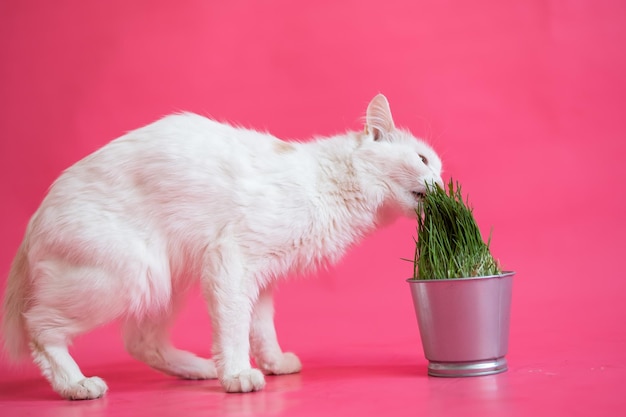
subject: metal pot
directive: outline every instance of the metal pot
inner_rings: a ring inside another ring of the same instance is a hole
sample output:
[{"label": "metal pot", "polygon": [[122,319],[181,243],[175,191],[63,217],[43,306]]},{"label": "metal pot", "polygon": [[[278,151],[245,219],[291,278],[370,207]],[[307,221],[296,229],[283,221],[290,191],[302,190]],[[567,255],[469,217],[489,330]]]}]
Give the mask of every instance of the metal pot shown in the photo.
[{"label": "metal pot", "polygon": [[505,356],[508,350],[508,345],[513,272],[505,272],[500,275],[451,279],[421,280],[409,279],[425,357],[429,361],[428,374],[432,376],[449,377],[460,377],[496,374],[507,370],[507,362]]}]

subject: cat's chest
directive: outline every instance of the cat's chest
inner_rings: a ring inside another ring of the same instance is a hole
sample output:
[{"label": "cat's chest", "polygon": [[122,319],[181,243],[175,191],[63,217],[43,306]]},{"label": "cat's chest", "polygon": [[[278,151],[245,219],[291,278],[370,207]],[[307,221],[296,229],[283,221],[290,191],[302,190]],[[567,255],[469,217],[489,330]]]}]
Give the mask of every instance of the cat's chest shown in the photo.
[{"label": "cat's chest", "polygon": [[306,273],[319,267],[337,262],[347,250],[362,234],[358,225],[353,225],[346,219],[324,213],[322,217],[314,215],[299,218],[282,218],[282,226],[263,228],[252,235],[248,246],[249,254],[261,268],[273,271],[276,276],[288,273]]}]

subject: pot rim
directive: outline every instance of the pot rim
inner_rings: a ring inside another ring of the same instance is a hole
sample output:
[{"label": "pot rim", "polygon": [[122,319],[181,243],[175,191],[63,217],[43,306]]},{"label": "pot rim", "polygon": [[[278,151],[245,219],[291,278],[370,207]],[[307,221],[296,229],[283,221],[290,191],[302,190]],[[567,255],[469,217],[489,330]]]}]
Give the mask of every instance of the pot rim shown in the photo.
[{"label": "pot rim", "polygon": [[515,271],[502,271],[501,274],[482,276],[467,277],[453,278],[429,279],[418,279],[410,278],[406,280],[409,284],[416,283],[425,283],[438,282],[442,283],[454,281],[464,281],[484,279],[497,278],[503,278],[515,275]]}]

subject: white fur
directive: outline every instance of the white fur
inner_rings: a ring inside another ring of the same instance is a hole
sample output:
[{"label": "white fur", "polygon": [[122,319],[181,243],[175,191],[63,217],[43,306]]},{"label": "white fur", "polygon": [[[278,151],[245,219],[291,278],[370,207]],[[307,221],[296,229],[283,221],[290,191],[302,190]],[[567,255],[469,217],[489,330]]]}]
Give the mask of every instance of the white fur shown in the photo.
[{"label": "white fur", "polygon": [[[283,353],[278,343],[273,323],[272,288],[278,278],[337,261],[347,249],[379,225],[388,223],[400,215],[414,216],[418,193],[424,191],[426,181],[441,182],[441,162],[433,150],[406,131],[395,129],[386,98],[382,94],[373,99],[367,110],[365,131],[302,143],[284,142],[270,135],[221,124],[192,113],[173,115],[122,136],[69,168],[56,181],[31,220],[10,272],[4,303],[4,331],[7,350],[17,357],[28,351],[56,392],[68,399],[89,399],[103,396],[108,386],[98,377],[85,378],[66,349],[74,336],[116,319],[123,320],[125,345],[133,356],[166,373],[192,379],[218,378],[227,392],[248,392],[264,388],[264,375],[300,372],[301,362],[292,353]],[[171,346],[167,331],[191,283],[200,279],[213,324],[213,360],[204,359]],[[261,370],[250,368],[251,353]]]}]

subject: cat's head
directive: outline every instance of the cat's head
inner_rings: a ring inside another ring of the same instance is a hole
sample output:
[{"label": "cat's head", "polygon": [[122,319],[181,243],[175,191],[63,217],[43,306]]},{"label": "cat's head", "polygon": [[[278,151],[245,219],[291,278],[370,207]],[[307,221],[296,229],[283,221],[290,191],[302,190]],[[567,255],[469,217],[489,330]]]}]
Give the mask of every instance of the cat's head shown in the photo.
[{"label": "cat's head", "polygon": [[415,215],[415,211],[427,188],[427,184],[436,183],[443,186],[441,175],[442,171],[442,163],[436,152],[425,142],[416,138],[408,131],[396,128],[393,121],[388,101],[384,95],[380,94],[372,99],[367,109],[365,131],[363,139],[362,148],[367,154],[366,158],[372,165],[372,169],[376,176],[375,181],[385,189],[385,200],[382,207],[383,215],[394,217],[394,214],[402,214],[410,217]]}]

